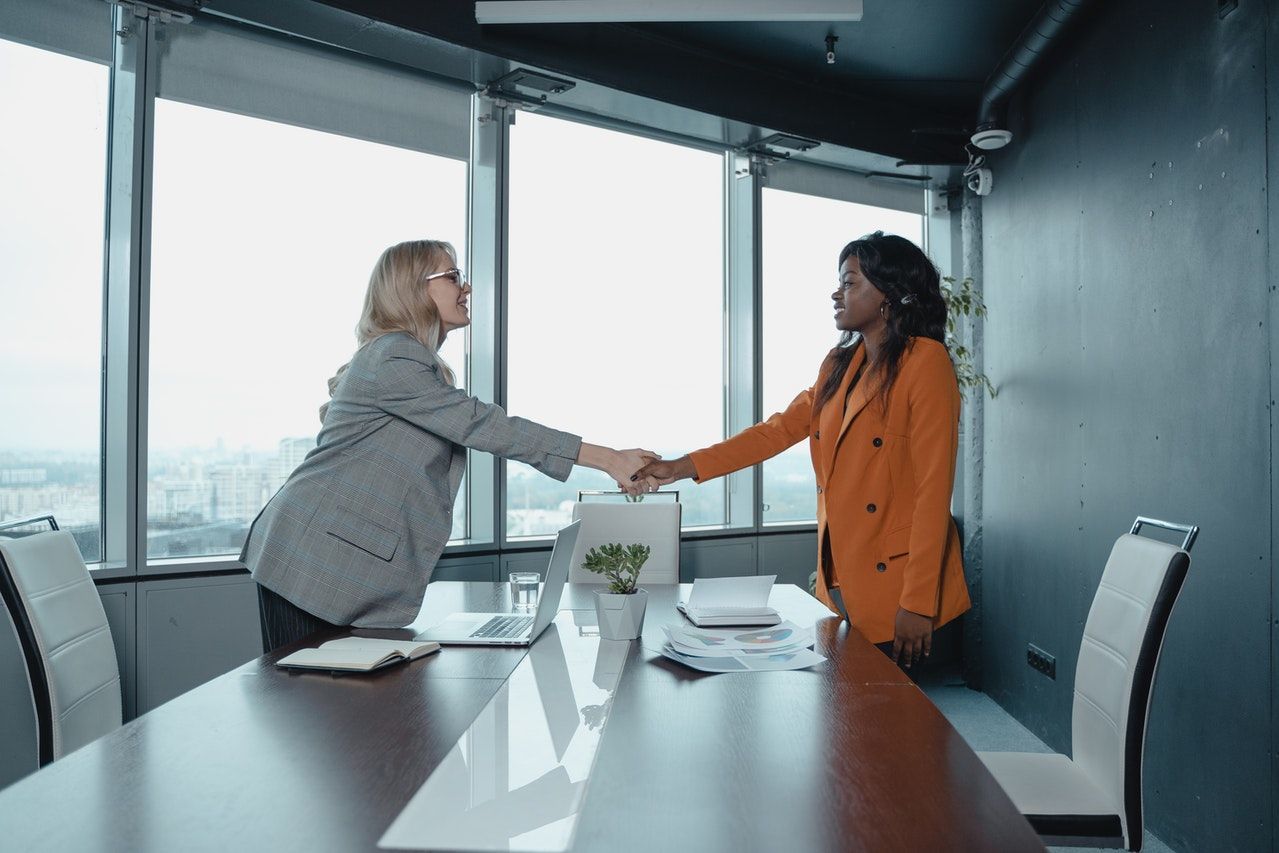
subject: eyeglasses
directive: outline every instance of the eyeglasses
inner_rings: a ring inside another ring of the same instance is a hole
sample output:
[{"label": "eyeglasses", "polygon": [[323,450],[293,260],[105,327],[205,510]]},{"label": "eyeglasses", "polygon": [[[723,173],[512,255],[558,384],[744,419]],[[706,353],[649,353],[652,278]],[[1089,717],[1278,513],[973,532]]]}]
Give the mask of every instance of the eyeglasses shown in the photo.
[{"label": "eyeglasses", "polygon": [[459,268],[455,267],[444,271],[427,275],[422,280],[426,282],[439,278],[447,278],[453,283],[460,286],[467,281],[464,271]]}]

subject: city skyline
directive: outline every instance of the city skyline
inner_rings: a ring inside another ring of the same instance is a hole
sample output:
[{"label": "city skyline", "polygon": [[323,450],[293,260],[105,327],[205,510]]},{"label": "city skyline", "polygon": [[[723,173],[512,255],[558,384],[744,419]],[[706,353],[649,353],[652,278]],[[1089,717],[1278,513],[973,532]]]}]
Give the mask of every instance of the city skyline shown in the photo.
[{"label": "city skyline", "polygon": [[[147,478],[147,558],[195,557],[237,554],[252,520],[315,443],[314,437],[285,437],[270,451],[213,446],[152,453]],[[100,460],[92,452],[0,450],[0,523],[52,514],[63,528],[73,532],[87,562],[100,560]],[[512,462],[509,472],[508,506],[504,510],[507,537],[546,536],[569,522],[578,490],[608,489],[612,484],[604,473],[578,467],[564,484]],[[804,446],[772,459],[765,481],[766,521],[811,521],[812,473]],[[699,485],[683,480],[672,487],[680,492],[685,528],[723,524],[722,480]],[[465,521],[464,490],[455,517],[454,541],[462,537]]]}]

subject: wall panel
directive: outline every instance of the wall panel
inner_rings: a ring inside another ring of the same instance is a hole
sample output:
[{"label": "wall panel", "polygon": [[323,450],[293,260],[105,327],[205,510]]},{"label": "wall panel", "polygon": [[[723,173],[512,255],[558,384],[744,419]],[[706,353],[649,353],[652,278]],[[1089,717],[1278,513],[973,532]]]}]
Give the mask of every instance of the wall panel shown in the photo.
[{"label": "wall panel", "polygon": [[98,590],[110,628],[120,673],[123,705],[123,720],[128,721],[136,717],[136,584],[131,582],[98,585]]},{"label": "wall panel", "polygon": [[680,582],[690,582],[699,577],[726,577],[756,574],[756,542],[754,536],[740,538],[708,540],[686,540],[681,543],[680,566]]},{"label": "wall panel", "polygon": [[[1099,5],[1025,92],[1014,116],[1014,145],[992,157],[996,190],[983,204],[987,370],[1001,391],[985,410],[984,666],[988,693],[1056,749],[1068,752],[1073,674],[1082,627],[1110,546],[1139,513],[1197,523],[1203,527],[1183,596],[1172,618],[1153,697],[1146,757],[1145,801],[1150,828],[1177,850],[1259,850],[1271,845],[1270,625],[1272,484],[1266,174],[1265,8],[1249,1],[1221,19],[1214,3],[1166,4],[1147,1]],[[1025,665],[1027,641],[1058,656],[1058,679],[1052,682]]]},{"label": "wall panel", "polygon": [[143,713],[179,695],[260,655],[262,650],[256,585],[248,574],[144,581],[138,583],[138,664],[137,710]]}]

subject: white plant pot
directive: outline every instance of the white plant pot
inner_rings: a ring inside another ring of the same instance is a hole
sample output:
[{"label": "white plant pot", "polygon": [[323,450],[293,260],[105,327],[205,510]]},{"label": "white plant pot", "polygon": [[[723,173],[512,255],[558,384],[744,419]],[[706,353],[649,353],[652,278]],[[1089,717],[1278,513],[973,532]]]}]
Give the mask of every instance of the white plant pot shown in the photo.
[{"label": "white plant pot", "polygon": [[625,595],[602,592],[596,592],[596,608],[601,638],[612,640],[631,640],[640,637],[647,600],[647,592],[641,588],[633,594]]}]

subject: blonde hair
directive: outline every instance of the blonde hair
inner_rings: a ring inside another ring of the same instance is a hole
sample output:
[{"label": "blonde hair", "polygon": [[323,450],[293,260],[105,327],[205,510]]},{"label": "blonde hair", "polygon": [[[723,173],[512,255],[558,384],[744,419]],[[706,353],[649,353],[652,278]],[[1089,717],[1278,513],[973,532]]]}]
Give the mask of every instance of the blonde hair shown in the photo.
[{"label": "blonde hair", "polygon": [[[382,252],[371,273],[362,311],[356,327],[357,344],[360,349],[383,335],[398,332],[408,333],[435,354],[440,363],[442,376],[450,384],[455,384],[456,378],[450,366],[439,357],[439,347],[444,333],[438,309],[428,294],[426,283],[422,280],[426,275],[456,266],[456,251],[450,243],[437,240],[415,240],[398,243]],[[349,366],[349,362],[340,368],[328,382],[330,398]],[[327,402],[319,409],[322,422],[329,406]]]}]

